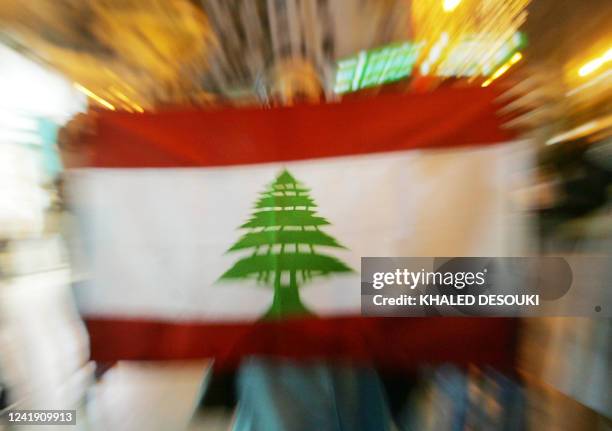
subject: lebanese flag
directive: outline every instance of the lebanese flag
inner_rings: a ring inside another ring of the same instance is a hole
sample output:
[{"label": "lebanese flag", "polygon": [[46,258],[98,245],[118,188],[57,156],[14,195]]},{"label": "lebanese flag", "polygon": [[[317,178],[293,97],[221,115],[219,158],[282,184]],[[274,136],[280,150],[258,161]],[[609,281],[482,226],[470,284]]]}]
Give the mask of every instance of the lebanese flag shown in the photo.
[{"label": "lebanese flag", "polygon": [[513,319],[435,318],[377,319],[360,317],[360,257],[369,256],[507,256],[515,231],[510,222],[513,215],[510,194],[518,170],[512,136],[501,128],[493,88],[444,89],[421,95],[395,95],[330,104],[261,109],[180,110],[140,114],[100,112],[95,136],[88,141],[89,161],[68,173],[71,204],[78,221],[82,258],[89,277],[75,289],[79,306],[89,329],[94,360],[199,358],[212,356],[222,363],[236,363],[245,355],[258,354],[313,358],[330,357],[407,364],[422,360],[499,362],[508,359],[514,344]]}]

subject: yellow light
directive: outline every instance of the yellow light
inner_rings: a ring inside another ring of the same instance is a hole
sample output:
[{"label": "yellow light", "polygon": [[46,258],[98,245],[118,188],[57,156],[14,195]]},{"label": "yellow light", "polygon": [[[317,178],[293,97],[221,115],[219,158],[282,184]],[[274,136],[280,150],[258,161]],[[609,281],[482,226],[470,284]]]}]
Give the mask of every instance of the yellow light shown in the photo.
[{"label": "yellow light", "polygon": [[521,60],[523,56],[522,55],[520,52],[517,52],[511,57],[510,62],[512,65],[516,63]]},{"label": "yellow light", "polygon": [[589,62],[582,66],[579,70],[579,75],[581,76],[585,76],[593,72],[603,65],[604,62],[602,58],[598,58]]},{"label": "yellow light", "polygon": [[583,77],[588,75],[592,73],[598,69],[607,62],[612,61],[612,48],[607,51],[600,57],[594,59],[588,62],[581,67],[578,71],[579,76]]},{"label": "yellow light", "polygon": [[110,88],[110,89],[112,93],[127,104],[131,109],[135,110],[140,113],[144,113],[144,109],[136,103],[131,100],[123,93],[119,90],[113,87]]},{"label": "yellow light", "polygon": [[82,92],[102,105],[111,110],[115,110],[115,107],[110,103],[97,95],[88,89],[77,83],[74,83],[75,88]]},{"label": "yellow light", "polygon": [[445,12],[450,12],[454,10],[458,6],[461,1],[462,0],[443,0],[443,8]]},{"label": "yellow light", "polygon": [[506,72],[513,65],[522,59],[523,55],[519,52],[517,52],[505,63],[496,70],[487,80],[483,82],[482,87],[486,87],[490,85],[494,80],[498,78]]},{"label": "yellow light", "polygon": [[[526,8],[531,0],[432,0],[411,1],[410,15],[414,26],[413,40],[424,41],[424,48],[416,66],[423,70],[424,74],[446,76],[472,76],[485,73],[485,80],[499,66],[499,51],[508,44],[519,45],[524,40],[519,36],[516,44],[513,37],[526,19],[527,13]],[[434,54],[433,46],[444,31],[448,36],[448,42],[434,63],[428,59],[430,53]],[[482,65],[489,62],[493,64],[483,73]],[[519,46],[513,46],[507,55],[509,56]]]}]

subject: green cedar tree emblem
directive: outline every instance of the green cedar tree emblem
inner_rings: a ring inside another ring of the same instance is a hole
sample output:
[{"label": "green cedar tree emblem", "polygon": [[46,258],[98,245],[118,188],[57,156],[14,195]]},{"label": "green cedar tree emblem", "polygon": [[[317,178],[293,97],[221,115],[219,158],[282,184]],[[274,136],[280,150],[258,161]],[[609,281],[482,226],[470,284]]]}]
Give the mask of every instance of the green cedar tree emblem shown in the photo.
[{"label": "green cedar tree emblem", "polygon": [[317,215],[313,210],[317,205],[309,195],[309,189],[305,188],[285,169],[276,179],[260,196],[255,205],[255,211],[250,219],[239,228],[249,230],[227,252],[252,250],[251,254],[238,260],[234,265],[221,276],[221,280],[234,279],[253,279],[259,284],[272,286],[274,290],[273,302],[264,318],[278,319],[289,315],[311,314],[299,297],[299,287],[314,277],[325,276],[334,273],[352,272],[352,269],[336,258],[319,252],[316,248],[323,247],[345,248],[332,237],[320,230],[320,227],[329,224],[327,220]]}]

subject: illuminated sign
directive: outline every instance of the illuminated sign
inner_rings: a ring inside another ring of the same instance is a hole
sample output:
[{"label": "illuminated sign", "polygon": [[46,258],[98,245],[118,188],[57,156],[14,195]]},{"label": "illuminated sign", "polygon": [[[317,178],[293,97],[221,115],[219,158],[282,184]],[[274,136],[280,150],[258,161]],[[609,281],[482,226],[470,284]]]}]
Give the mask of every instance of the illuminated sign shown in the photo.
[{"label": "illuminated sign", "polygon": [[423,45],[410,42],[400,42],[367,51],[362,51],[356,56],[341,60],[337,64],[336,80],[334,88],[335,93],[344,93],[395,81],[410,75]]},{"label": "illuminated sign", "polygon": [[[462,36],[458,41],[453,42],[447,33],[443,32],[429,50],[420,59],[420,74],[444,77],[457,76],[488,76],[512,58],[526,43],[526,37],[521,32],[517,32],[500,44],[499,38],[484,34]],[[341,94],[396,81],[410,76],[425,44],[424,42],[399,42],[375,49],[360,52],[355,56],[338,61],[334,89],[334,93]]]},{"label": "illuminated sign", "polygon": [[526,44],[526,38],[522,33],[518,32],[501,44],[497,43],[495,38],[484,35],[467,36],[453,46],[445,56],[436,70],[436,75],[445,77],[452,76],[469,76],[488,75],[495,71],[497,67],[507,61]]}]

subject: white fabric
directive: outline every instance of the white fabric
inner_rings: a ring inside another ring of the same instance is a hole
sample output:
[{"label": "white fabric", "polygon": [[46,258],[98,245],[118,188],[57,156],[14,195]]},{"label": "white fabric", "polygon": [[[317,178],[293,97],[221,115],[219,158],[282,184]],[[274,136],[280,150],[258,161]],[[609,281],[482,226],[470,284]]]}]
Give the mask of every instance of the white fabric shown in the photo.
[{"label": "white fabric", "polygon": [[360,309],[360,257],[365,256],[500,256],[509,254],[509,237],[521,232],[509,222],[515,211],[511,205],[511,192],[524,167],[517,165],[515,146],[507,144],[469,149],[411,151],[271,164],[189,169],[85,169],[72,172],[73,200],[80,221],[91,282],[77,290],[80,306],[86,315],[155,318],[178,320],[244,320],[259,318],[271,304],[273,290],[248,281],[218,282],[219,277],[241,257],[250,252],[225,253],[246,230],[237,229],[251,217],[256,199],[285,167],[307,187],[318,206],[317,213],[332,224],[321,228],[348,249],[321,249],[338,258],[356,271],[352,274],[316,279],[299,288],[302,301],[319,315],[358,314]]}]

